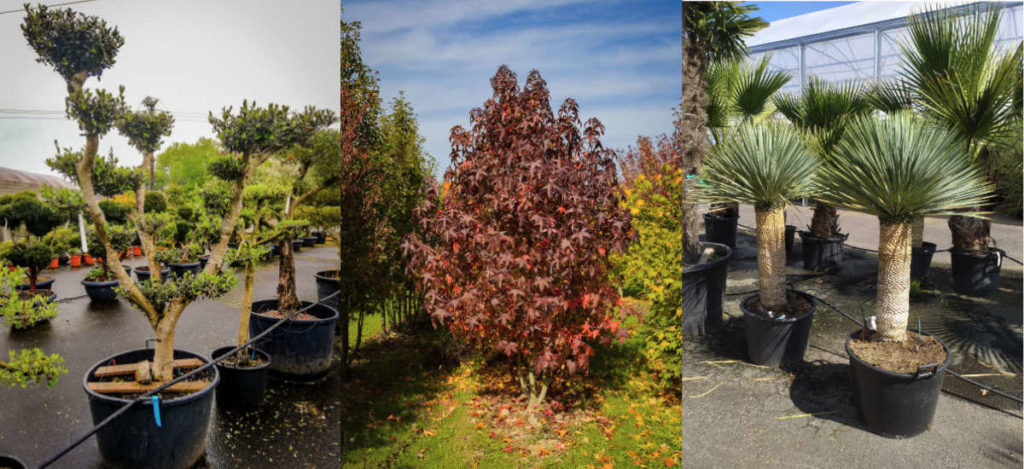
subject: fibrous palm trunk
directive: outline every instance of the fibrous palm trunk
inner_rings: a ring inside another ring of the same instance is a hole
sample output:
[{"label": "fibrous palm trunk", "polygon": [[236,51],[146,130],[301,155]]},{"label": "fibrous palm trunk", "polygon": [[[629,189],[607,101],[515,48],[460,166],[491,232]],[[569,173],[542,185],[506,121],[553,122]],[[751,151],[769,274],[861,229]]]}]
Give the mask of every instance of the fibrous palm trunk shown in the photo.
[{"label": "fibrous palm trunk", "polygon": [[772,208],[774,209],[756,210],[756,231],[758,252],[759,294],[762,305],[769,310],[776,310],[788,305],[785,286],[786,270],[784,208]]},{"label": "fibrous palm trunk", "polygon": [[810,230],[812,235],[821,238],[833,238],[839,236],[838,220],[839,216],[835,206],[827,204],[821,202],[817,202],[814,208]]},{"label": "fibrous palm trunk", "polygon": [[923,216],[914,217],[912,224],[912,247],[920,247],[923,241],[923,235],[925,220]]},{"label": "fibrous palm trunk", "polygon": [[911,223],[886,223],[882,222],[880,226],[877,287],[876,313],[879,339],[885,341],[901,341],[905,339],[909,313],[911,250]]},{"label": "fibrous palm trunk", "polygon": [[954,215],[949,218],[948,225],[951,231],[953,247],[959,249],[982,250],[990,246],[990,236],[991,222],[984,219]]},{"label": "fibrous palm trunk", "polygon": [[700,171],[701,165],[708,148],[707,135],[707,117],[706,110],[707,96],[705,78],[705,51],[701,45],[691,40],[685,33],[687,25],[683,24],[682,51],[682,100],[680,106],[680,115],[676,127],[682,151],[682,171],[684,175],[682,195],[682,220],[683,264],[694,264],[703,252],[699,241],[700,227],[700,215],[697,205],[690,200],[690,196],[693,192],[693,185],[697,183],[696,177]]}]

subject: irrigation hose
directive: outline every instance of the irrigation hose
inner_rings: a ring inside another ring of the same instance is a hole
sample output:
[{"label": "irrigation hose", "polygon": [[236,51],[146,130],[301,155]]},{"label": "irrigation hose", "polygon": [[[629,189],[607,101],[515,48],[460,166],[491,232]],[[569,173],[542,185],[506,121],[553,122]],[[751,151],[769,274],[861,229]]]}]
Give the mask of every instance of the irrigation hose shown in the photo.
[{"label": "irrigation hose", "polygon": [[287,320],[315,306],[340,294],[339,290],[288,315],[282,318],[262,332],[245,343],[220,356],[214,358],[202,366],[182,375],[147,392],[124,405],[94,427],[87,433],[42,463],[39,468],[45,468],[52,464],[123,414],[137,403],[141,403],[149,400],[151,396],[175,384],[206,370],[259,340],[281,325]]}]

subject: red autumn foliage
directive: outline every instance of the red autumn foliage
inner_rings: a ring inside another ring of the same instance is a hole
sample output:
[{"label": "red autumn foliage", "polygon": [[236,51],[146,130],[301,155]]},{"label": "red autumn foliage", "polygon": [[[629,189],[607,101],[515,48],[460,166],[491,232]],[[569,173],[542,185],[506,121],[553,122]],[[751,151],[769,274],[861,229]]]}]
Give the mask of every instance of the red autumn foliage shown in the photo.
[{"label": "red autumn foliage", "polygon": [[630,216],[619,204],[622,196],[612,152],[603,148],[599,139],[605,129],[596,118],[581,124],[575,100],[566,99],[556,116],[551,107],[545,81],[533,70],[521,90],[513,72],[503,65],[491,81],[494,93],[482,108],[471,110],[472,129],[452,128],[452,162],[444,177],[444,189],[434,188],[416,213],[426,239],[411,235],[404,246],[411,258],[409,271],[425,296],[425,305],[435,323],[446,325],[458,336],[482,348],[506,354],[525,370],[544,375],[565,371],[572,374],[588,367],[594,344],[625,335],[614,315],[619,297],[608,276],[611,254],[624,252],[629,241]]}]

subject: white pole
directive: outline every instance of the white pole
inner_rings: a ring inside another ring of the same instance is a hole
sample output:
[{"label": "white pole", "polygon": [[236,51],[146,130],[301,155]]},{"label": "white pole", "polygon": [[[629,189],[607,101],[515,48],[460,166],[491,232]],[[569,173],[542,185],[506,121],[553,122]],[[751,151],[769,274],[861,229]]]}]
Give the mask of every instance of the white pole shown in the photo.
[{"label": "white pole", "polygon": [[84,221],[81,212],[78,215],[79,226],[80,230],[80,237],[82,249],[83,253],[88,254],[88,248],[86,238]]},{"label": "white pole", "polygon": [[284,210],[285,213],[288,213],[289,205],[290,207],[291,194],[288,194],[286,201],[286,204]]}]

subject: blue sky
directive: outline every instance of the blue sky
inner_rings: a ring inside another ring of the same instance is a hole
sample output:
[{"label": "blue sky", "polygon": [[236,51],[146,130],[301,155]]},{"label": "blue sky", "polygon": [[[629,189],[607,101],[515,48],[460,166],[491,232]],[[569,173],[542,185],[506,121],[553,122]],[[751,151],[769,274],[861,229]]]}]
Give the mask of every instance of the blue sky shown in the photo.
[{"label": "blue sky", "polygon": [[523,83],[531,69],[538,69],[548,84],[556,109],[567,96],[578,101],[582,120],[595,116],[607,127],[603,143],[608,148],[624,148],[634,142],[639,134],[651,136],[672,131],[673,108],[680,102],[681,12],[679,2],[663,1],[506,0],[501,2],[466,0],[364,0],[344,2],[343,20],[363,22],[362,47],[364,61],[379,72],[382,96],[387,102],[402,89],[416,111],[427,152],[437,160],[439,173],[450,163],[449,130],[456,125],[467,126],[469,110],[482,105],[492,94],[489,81],[501,64],[509,65]]},{"label": "blue sky", "polygon": [[843,1],[781,1],[779,2],[749,2],[757,5],[760,9],[756,14],[769,22],[816,11],[832,8],[855,2]]}]

